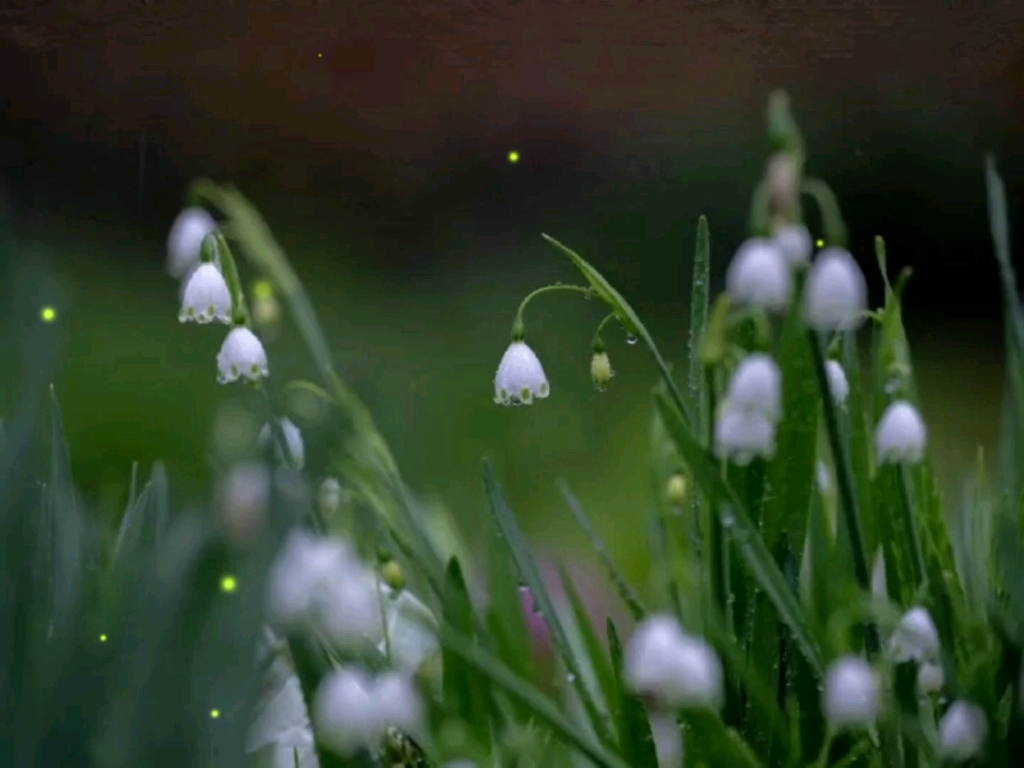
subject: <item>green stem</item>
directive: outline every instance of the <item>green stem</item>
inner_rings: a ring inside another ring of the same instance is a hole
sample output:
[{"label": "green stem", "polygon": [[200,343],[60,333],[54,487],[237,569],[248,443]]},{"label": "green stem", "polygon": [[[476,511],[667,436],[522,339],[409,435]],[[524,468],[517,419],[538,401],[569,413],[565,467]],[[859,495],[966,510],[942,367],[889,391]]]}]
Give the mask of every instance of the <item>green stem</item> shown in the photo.
[{"label": "green stem", "polygon": [[828,245],[842,247],[846,247],[847,241],[847,232],[836,197],[826,182],[820,179],[808,177],[802,180],[801,191],[815,199],[821,213],[823,224]]},{"label": "green stem", "polygon": [[815,763],[815,768],[826,768],[830,751],[835,735],[835,730],[830,724],[827,729],[825,739],[818,757]]},{"label": "green stem", "polygon": [[[862,590],[870,594],[870,572],[850,461],[841,433],[837,409],[832,396],[824,361],[823,338],[811,329],[809,336],[813,359],[818,378],[830,447],[833,457],[838,491],[852,553],[855,577]],[[873,655],[880,648],[877,631],[872,622],[866,626],[866,643],[869,654]]]},{"label": "green stem", "polygon": [[592,344],[592,348],[595,353],[604,352],[605,350],[605,346],[601,336],[601,332],[608,323],[616,319],[616,315],[614,313],[610,313],[601,320],[595,331]]},{"label": "green stem", "polygon": [[914,588],[919,587],[923,580],[926,572],[918,530],[913,512],[913,507],[906,475],[907,467],[901,462],[896,468],[897,475],[901,498],[901,508],[911,547],[915,581]]},{"label": "green stem", "polygon": [[[729,542],[716,507],[717,501],[713,494],[705,494],[708,526],[707,544],[706,548],[710,577],[709,589],[712,603],[720,611],[730,638],[736,638],[732,611],[729,602]],[[707,432],[705,438],[708,450],[713,450],[714,438],[714,415],[716,407],[717,395],[714,383],[714,369],[708,366],[705,370],[708,407]],[[724,475],[727,464],[723,462],[722,471]]]},{"label": "green stem", "polygon": [[250,326],[250,318],[244,293],[235,261],[224,235],[220,231],[216,231],[207,237],[215,238],[216,246],[221,262],[221,268],[230,291],[232,299],[232,320],[234,325]]},{"label": "green stem", "polygon": [[581,293],[588,295],[593,295],[593,289],[589,287],[570,284],[557,283],[538,288],[531,292],[523,299],[518,308],[515,317],[512,328],[512,341],[522,341],[525,337],[524,327],[522,318],[526,305],[533,299],[542,294],[555,291],[569,291]]}]

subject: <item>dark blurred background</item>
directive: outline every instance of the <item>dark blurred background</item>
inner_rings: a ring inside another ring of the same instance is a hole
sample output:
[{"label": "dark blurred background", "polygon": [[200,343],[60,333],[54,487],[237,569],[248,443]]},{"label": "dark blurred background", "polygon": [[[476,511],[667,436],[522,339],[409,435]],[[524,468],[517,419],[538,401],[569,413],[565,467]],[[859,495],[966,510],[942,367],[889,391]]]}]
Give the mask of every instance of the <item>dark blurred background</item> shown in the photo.
[{"label": "dark blurred background", "polygon": [[[892,275],[907,264],[916,270],[906,295],[907,319],[940,469],[953,491],[981,445],[993,449],[1001,394],[1001,320],[985,204],[983,152],[995,150],[1008,190],[1013,227],[1024,230],[1024,3],[886,0],[791,2],[575,0],[236,2],[179,0],[4,0],[0,9],[0,205],[9,261],[30,250],[50,255],[67,289],[66,346],[58,382],[77,480],[88,500],[111,512],[122,505],[131,461],[167,460],[174,485],[197,498],[207,485],[209,432],[219,406],[244,393],[215,383],[214,359],[223,332],[177,324],[177,285],[163,272],[166,235],[192,177],[234,182],[258,204],[304,279],[331,337],[340,370],[367,400],[414,488],[445,498],[472,533],[483,508],[478,459],[493,453],[517,508],[555,539],[574,532],[552,481],[566,476],[630,565],[644,558],[635,522],[650,501],[646,448],[653,366],[643,350],[609,338],[617,376],[607,393],[595,393],[588,376],[589,341],[600,312],[571,296],[545,296],[527,314],[527,331],[553,383],[550,399],[525,410],[494,406],[492,381],[518,300],[533,286],[576,278],[568,262],[539,238],[545,230],[585,255],[634,303],[671,359],[682,362],[686,351],[687,295],[697,217],[710,217],[715,283],[744,234],[749,198],[766,156],[764,108],[771,89],[786,88],[810,149],[809,172],[827,179],[837,193],[876,299],[881,290],[871,244],[876,233],[888,240]],[[275,384],[314,372],[288,325],[269,347]],[[16,402],[15,370],[3,364],[0,407],[7,414]],[[314,474],[328,440],[314,429],[307,435]]]}]

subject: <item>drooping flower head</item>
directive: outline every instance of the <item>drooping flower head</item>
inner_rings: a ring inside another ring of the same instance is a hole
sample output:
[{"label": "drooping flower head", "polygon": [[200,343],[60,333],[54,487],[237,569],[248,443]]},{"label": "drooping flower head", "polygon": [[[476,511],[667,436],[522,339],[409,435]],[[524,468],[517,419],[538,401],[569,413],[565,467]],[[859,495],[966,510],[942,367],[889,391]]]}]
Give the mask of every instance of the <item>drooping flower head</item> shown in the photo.
[{"label": "drooping flower head", "polygon": [[855,329],[862,321],[867,299],[866,284],[861,269],[848,251],[841,248],[831,247],[821,251],[814,260],[806,281],[804,295],[804,307],[805,319],[810,327],[823,332]]},{"label": "drooping flower head", "polygon": [[624,661],[624,679],[631,690],[648,697],[663,707],[719,708],[724,695],[724,678],[720,660],[714,650],[703,640],[686,634],[674,618],[666,614],[656,614],[646,618],[636,628],[626,647]]},{"label": "drooping flower head", "polygon": [[907,401],[900,400],[890,404],[883,413],[877,426],[875,436],[876,458],[879,464],[904,462],[911,463],[919,462],[923,459],[927,438],[927,429],[919,412],[915,406]]},{"label": "drooping flower head", "polygon": [[773,458],[776,450],[775,435],[775,425],[768,417],[758,412],[726,407],[715,422],[714,449],[716,456],[724,460],[729,460],[740,466],[748,465],[757,457],[768,459]]},{"label": "drooping flower head", "polygon": [[809,263],[813,245],[810,233],[803,224],[788,224],[781,227],[773,234],[773,238],[791,266],[801,265]]},{"label": "drooping flower head", "polygon": [[786,258],[776,241],[764,238],[751,238],[744,242],[737,251],[727,270],[726,281],[727,292],[737,304],[761,307],[768,311],[780,312],[788,309],[792,290],[792,275]]},{"label": "drooping flower head", "polygon": [[963,700],[958,700],[951,705],[939,722],[939,750],[942,757],[952,762],[962,763],[980,754],[986,741],[988,728],[984,711],[978,706]]},{"label": "drooping flower head", "polygon": [[762,415],[772,422],[777,423],[782,416],[781,381],[781,373],[777,365],[770,355],[756,352],[747,355],[741,360],[730,381],[727,393],[727,401],[730,409],[737,409]]},{"label": "drooping flower head", "polygon": [[875,722],[880,710],[880,697],[881,685],[879,676],[867,661],[858,656],[846,656],[832,663],[827,670],[825,684],[823,706],[827,721],[835,727],[868,726]]},{"label": "drooping flower head", "polygon": [[168,236],[167,249],[168,249],[167,272],[176,279],[184,278],[199,262],[202,244],[205,237],[216,229],[216,223],[207,211],[200,207],[189,207],[182,210],[173,223]]},{"label": "drooping flower head", "polygon": [[231,330],[222,345],[217,357],[219,383],[230,383],[241,378],[254,382],[269,375],[266,352],[258,337],[250,330],[242,325]]},{"label": "drooping flower head", "polygon": [[202,324],[209,323],[215,320],[227,324],[231,322],[232,300],[228,286],[219,269],[212,262],[199,265],[188,278],[183,292],[182,305],[179,315],[179,322],[196,322]]},{"label": "drooping flower head", "polygon": [[523,341],[513,341],[504,354],[499,364],[494,382],[495,388],[495,402],[502,405],[531,404],[536,397],[542,399],[548,397],[550,390],[542,365],[533,350]]}]

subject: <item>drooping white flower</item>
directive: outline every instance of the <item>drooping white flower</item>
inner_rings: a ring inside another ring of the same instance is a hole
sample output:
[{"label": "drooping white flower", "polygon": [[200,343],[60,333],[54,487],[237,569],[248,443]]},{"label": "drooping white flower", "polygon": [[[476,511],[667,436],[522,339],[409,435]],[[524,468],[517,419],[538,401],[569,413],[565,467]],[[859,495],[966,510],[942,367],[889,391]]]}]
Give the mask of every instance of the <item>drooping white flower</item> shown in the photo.
[{"label": "drooping white flower", "polygon": [[317,505],[318,509],[323,516],[328,519],[335,514],[340,509],[342,500],[342,490],[340,482],[335,477],[326,477],[321,483],[318,489],[317,498]]},{"label": "drooping white flower", "polygon": [[720,459],[729,460],[741,466],[748,465],[756,456],[771,459],[775,453],[775,424],[763,414],[734,408],[726,406],[715,424],[715,453]]},{"label": "drooping white flower", "polygon": [[430,609],[407,589],[397,591],[382,583],[380,587],[384,608],[387,637],[379,642],[378,649],[381,653],[389,652],[392,665],[397,669],[413,675],[424,662],[438,651],[439,645],[437,637],[438,623]]},{"label": "drooping white flower", "polygon": [[939,725],[939,749],[941,757],[954,762],[964,762],[978,755],[983,749],[987,735],[987,721],[984,711],[978,706],[959,699],[952,704],[941,719]]},{"label": "drooping white flower", "polygon": [[648,715],[654,744],[658,768],[681,768],[683,757],[683,747],[682,730],[674,714],[656,711],[650,711]]},{"label": "drooping white flower", "polygon": [[[297,468],[301,470],[304,465],[304,442],[300,428],[287,417],[282,417],[279,422],[289,454],[294,460]],[[269,424],[265,424],[261,429],[258,438],[258,442],[261,448],[266,448],[272,439],[272,432]],[[285,460],[279,446],[275,443],[275,456],[279,462]]]},{"label": "drooping white flower", "polygon": [[198,207],[188,207],[181,211],[173,223],[168,236],[167,249],[168,247],[167,270],[173,278],[182,279],[200,260],[201,248],[204,237],[216,229],[216,222],[205,209]]},{"label": "drooping white flower", "polygon": [[776,231],[772,236],[791,266],[809,263],[813,245],[811,235],[805,226],[801,224],[787,224]]},{"label": "drooping white flower", "polygon": [[626,648],[624,663],[624,678],[631,689],[651,698],[664,707],[720,707],[724,692],[721,662],[713,649],[704,640],[687,635],[673,617],[663,614],[657,614],[647,618],[637,627]]},{"label": "drooping white flower", "polygon": [[314,592],[312,611],[315,622],[327,640],[335,647],[343,650],[360,651],[377,646],[384,633],[384,621],[377,586],[377,580],[373,573],[356,561],[350,561],[344,569],[333,571],[318,584]]},{"label": "drooping white flower", "polygon": [[726,281],[727,291],[736,303],[761,307],[769,311],[783,311],[788,308],[792,291],[792,277],[787,259],[776,242],[765,238],[751,238],[744,242],[737,251],[727,270]]},{"label": "drooping white flower", "polygon": [[296,529],[291,532],[277,555],[268,575],[268,592],[267,607],[270,620],[285,629],[294,630],[302,627],[310,620],[317,589],[322,582],[335,579],[337,574],[345,575],[350,572],[356,556],[350,545],[342,539],[319,537],[300,529]]},{"label": "drooping white flower", "polygon": [[408,676],[393,671],[380,674],[374,681],[370,693],[377,715],[382,726],[392,726],[411,736],[416,736],[423,731],[424,707],[420,694]]},{"label": "drooping white flower", "polygon": [[495,402],[504,405],[531,404],[535,398],[546,398],[549,394],[549,385],[542,366],[534,351],[524,341],[513,341],[501,359],[495,378]]},{"label": "drooping white flower", "polygon": [[265,349],[257,336],[244,326],[238,326],[231,330],[222,345],[217,357],[219,383],[227,383],[235,381],[241,377],[251,381],[256,381],[269,375],[268,363]]},{"label": "drooping white flower", "polygon": [[914,606],[903,615],[889,642],[889,649],[893,659],[897,664],[912,660],[919,662],[931,661],[937,658],[940,648],[938,632],[928,611],[924,607]]},{"label": "drooping white flower", "polygon": [[918,669],[917,684],[919,695],[925,696],[938,693],[942,688],[944,684],[944,670],[940,663],[928,661],[921,664]]},{"label": "drooping white flower", "polygon": [[860,324],[867,300],[866,285],[862,271],[848,251],[834,247],[825,249],[818,254],[810,269],[805,286],[804,300],[805,319],[810,326],[820,331],[853,330]]},{"label": "drooping white flower", "polygon": [[203,324],[216,320],[226,324],[230,323],[232,306],[231,295],[224,277],[213,263],[200,264],[191,274],[184,289],[181,309],[179,313],[179,322],[195,322]]},{"label": "drooping white flower", "polygon": [[849,384],[844,370],[842,366],[838,361],[832,360],[828,360],[825,364],[825,368],[831,395],[835,403],[842,406],[846,401],[849,395]]},{"label": "drooping white flower", "polygon": [[880,708],[880,679],[877,673],[865,659],[851,655],[839,659],[830,665],[826,674],[824,694],[824,711],[828,722],[838,728],[849,726],[866,726],[872,724],[877,718]]},{"label": "drooping white flower", "polygon": [[247,461],[235,465],[226,476],[221,489],[221,518],[230,539],[237,544],[251,542],[259,532],[266,517],[271,481],[270,474],[263,462]]},{"label": "drooping white flower", "polygon": [[875,434],[876,458],[879,464],[903,462],[916,463],[923,459],[927,436],[926,426],[917,408],[909,402],[901,400],[894,402],[887,407],[878,423]]},{"label": "drooping white flower", "polygon": [[780,421],[782,408],[781,390],[782,378],[778,366],[770,355],[763,353],[752,353],[747,355],[740,361],[729,383],[727,398],[729,408],[742,410],[762,415],[774,423]]},{"label": "drooping white flower", "polygon": [[348,668],[330,672],[320,684],[316,692],[313,704],[313,718],[318,739],[331,749],[342,755],[349,755],[361,748],[375,748],[379,742],[382,732],[379,715],[371,694],[372,681],[366,673],[359,669]]}]

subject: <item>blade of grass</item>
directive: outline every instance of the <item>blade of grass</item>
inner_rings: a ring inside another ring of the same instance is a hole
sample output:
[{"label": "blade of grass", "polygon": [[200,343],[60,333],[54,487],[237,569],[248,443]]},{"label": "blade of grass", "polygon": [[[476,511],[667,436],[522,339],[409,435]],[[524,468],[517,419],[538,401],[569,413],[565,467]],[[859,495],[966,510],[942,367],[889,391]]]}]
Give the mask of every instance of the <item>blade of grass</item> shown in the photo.
[{"label": "blade of grass", "polygon": [[714,497],[724,504],[720,508],[721,523],[728,531],[756,581],[773,602],[781,620],[789,626],[802,652],[817,675],[823,675],[823,663],[820,649],[796,599],[753,523],[742,501],[735,491],[721,476],[721,464],[694,437],[683,420],[682,416],[669,400],[662,395],[656,395],[656,402],[662,418],[680,453],[694,474],[695,481],[701,484],[709,497]]},{"label": "blade of grass", "polygon": [[484,483],[491,513],[502,534],[522,577],[530,589],[534,599],[549,628],[555,645],[570,675],[572,683],[592,722],[595,731],[604,743],[613,743],[608,724],[600,713],[585,683],[581,670],[573,653],[569,639],[560,621],[553,601],[545,585],[515,516],[504,497],[490,462],[484,460]]},{"label": "blade of grass", "polygon": [[582,600],[577,591],[574,583],[563,566],[559,563],[558,570],[560,579],[566,594],[575,624],[587,653],[597,686],[606,702],[610,704],[615,701],[616,691],[615,675],[602,643]]}]

